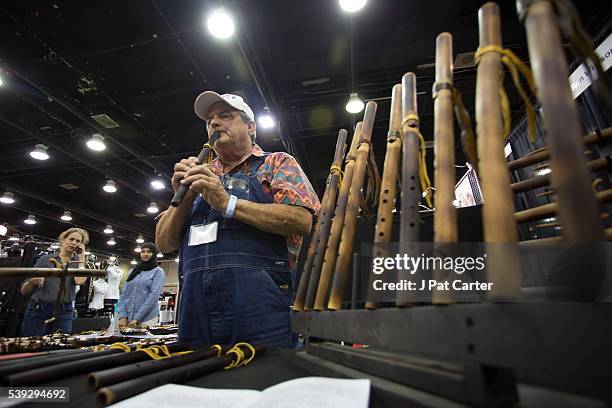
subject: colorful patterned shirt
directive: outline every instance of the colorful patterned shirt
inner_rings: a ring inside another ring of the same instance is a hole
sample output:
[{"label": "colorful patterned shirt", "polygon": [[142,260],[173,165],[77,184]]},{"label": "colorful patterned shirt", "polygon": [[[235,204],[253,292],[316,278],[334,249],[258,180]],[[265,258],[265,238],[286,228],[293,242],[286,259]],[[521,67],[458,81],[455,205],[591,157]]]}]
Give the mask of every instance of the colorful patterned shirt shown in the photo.
[{"label": "colorful patterned shirt", "polygon": [[[257,170],[257,177],[264,190],[274,203],[298,206],[308,209],[313,215],[313,221],[320,208],[320,203],[316,193],[300,166],[294,157],[284,152],[275,152],[267,155],[265,161]],[[286,238],[290,264],[294,268],[304,237],[297,235],[291,235]],[[234,167],[243,166],[245,173],[248,169],[248,160],[251,156],[260,157],[264,155],[263,151],[258,145],[254,143],[250,155],[243,161]],[[219,176],[223,174],[223,163],[216,157],[211,164],[212,171]],[[233,168],[225,172],[231,172]]]}]

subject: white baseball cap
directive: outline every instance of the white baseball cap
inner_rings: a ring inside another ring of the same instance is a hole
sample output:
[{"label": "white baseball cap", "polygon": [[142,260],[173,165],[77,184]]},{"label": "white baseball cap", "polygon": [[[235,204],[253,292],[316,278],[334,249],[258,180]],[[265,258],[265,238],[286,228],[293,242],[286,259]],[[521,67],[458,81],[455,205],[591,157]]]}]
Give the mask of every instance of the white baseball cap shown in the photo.
[{"label": "white baseball cap", "polygon": [[252,110],[240,96],[232,94],[226,94],[220,95],[212,91],[205,91],[196,98],[194,105],[194,109],[197,116],[204,120],[206,120],[209,109],[215,103],[220,102],[224,102],[238,110],[243,112],[254,122],[254,115]]}]

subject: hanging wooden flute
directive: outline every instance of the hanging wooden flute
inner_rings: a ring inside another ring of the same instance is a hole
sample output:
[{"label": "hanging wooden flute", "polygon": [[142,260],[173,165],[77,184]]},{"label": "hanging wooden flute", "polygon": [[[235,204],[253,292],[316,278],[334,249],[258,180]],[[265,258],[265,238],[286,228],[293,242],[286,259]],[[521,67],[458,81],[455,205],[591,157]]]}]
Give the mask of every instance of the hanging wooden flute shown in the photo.
[{"label": "hanging wooden flute", "polygon": [[304,310],[311,310],[314,305],[322,265],[331,227],[331,221],[335,206],[339,183],[341,180],[341,166],[346,148],[347,131],[344,129],[340,129],[333,163],[330,170],[330,192],[328,202],[325,203],[325,208],[321,208],[322,214],[322,219],[320,231],[317,238],[314,259],[312,263]]},{"label": "hanging wooden flute", "polygon": [[[401,140],[402,98],[402,84],[395,84],[392,89],[389,129],[387,137],[386,154],[384,163],[381,190],[378,206],[377,219],[374,234],[374,244],[372,257],[386,257],[388,251],[383,250],[381,246],[387,244],[391,241],[391,237],[393,221],[393,211],[395,207],[396,189],[400,164]],[[371,300],[371,291],[373,280],[375,275],[369,273],[368,296],[365,306],[368,309],[373,309],[378,307],[378,302]]]},{"label": "hanging wooden flute", "polygon": [[337,259],[328,308],[334,310],[341,310],[342,304],[349,275],[349,268],[353,255],[353,247],[358,214],[359,210],[367,163],[371,148],[370,144],[377,105],[374,101],[369,101],[366,106],[364,116],[360,141],[357,151],[355,167],[348,198],[344,224]]},{"label": "hanging wooden flute", "polygon": [[[413,73],[406,73],[402,79],[402,135],[403,139],[402,148],[402,159],[400,241],[400,248],[402,252],[412,256],[419,256],[420,228],[420,220],[419,205],[422,199],[421,177],[419,169],[421,158],[421,150],[426,147],[421,145],[417,104],[416,77]],[[396,306],[408,306],[412,304],[413,300],[407,291],[398,291]],[[426,163],[423,162],[424,169],[426,173]],[[398,276],[400,282],[403,276]]]},{"label": "hanging wooden flute", "polygon": [[[492,51],[481,54],[477,60],[476,101],[477,145],[480,171],[479,179],[483,194],[483,219],[484,241],[490,243],[517,242],[518,232],[514,215],[513,196],[510,186],[511,180],[504,152],[504,142],[500,90],[503,85],[501,59],[500,53]],[[488,298],[515,300],[520,293],[521,280],[520,265],[515,246],[491,244],[486,247],[489,258],[487,265],[487,281],[493,284],[492,289],[488,294]],[[501,25],[498,5],[490,1],[479,9],[479,33],[480,39],[479,50],[502,48]]]},{"label": "hanging wooden flute", "polygon": [[[452,37],[450,33],[440,33],[436,40],[436,53],[435,82],[433,88],[434,110],[434,167],[435,189],[434,202],[435,206],[434,221],[434,244],[456,242],[458,237],[456,209],[453,203],[455,199],[454,188],[456,180],[455,175],[455,153],[453,111],[453,65]],[[432,303],[449,303],[451,300],[449,292],[433,290],[432,295]],[[446,280],[446,274],[442,271],[435,270],[432,278],[439,282]]]},{"label": "hanging wooden flute", "polygon": [[[100,389],[97,394],[98,401],[103,407],[120,401],[148,390],[165,384],[172,383],[180,384],[203,376],[210,373],[221,370],[225,368],[236,361],[237,357],[235,354],[224,354],[218,357],[209,358],[204,360],[154,373],[106,387]],[[258,356],[265,352],[265,347],[259,347],[255,346],[255,354]],[[244,353],[246,359],[254,357],[248,349]]]},{"label": "hanging wooden flute", "polygon": [[[94,372],[90,373],[87,380],[88,388],[94,390],[113,384],[119,383],[134,378],[139,378],[149,374],[185,365],[217,356],[220,352],[215,349],[204,349],[185,354],[158,360],[151,360]],[[225,347],[220,349],[223,353],[227,351],[229,347]]]},{"label": "hanging wooden flute", "polygon": [[[20,386],[40,384],[59,378],[68,374],[73,375],[95,371],[146,360],[150,358],[146,353],[137,351],[123,352],[101,356],[92,357],[81,360],[62,363],[21,372],[3,377],[3,383],[10,386]],[[176,352],[188,350],[190,348],[184,342],[167,345],[170,352]]]},{"label": "hanging wooden flute", "polygon": [[563,237],[569,241],[605,241],[603,229],[597,205],[591,186],[590,177],[583,151],[582,133],[578,112],[568,82],[568,70],[560,35],[559,26],[552,3],[548,1],[527,2],[518,0],[519,15],[523,16],[531,65],[537,89],[537,96],[545,113],[543,117],[543,126],[548,136],[547,140],[550,157],[550,164],[552,183],[556,193],[556,200],[559,205],[559,219],[562,226]]},{"label": "hanging wooden flute", "polygon": [[319,282],[315,299],[314,310],[324,310],[327,305],[329,295],[330,279],[335,268],[337,251],[342,232],[349,193],[354,171],[356,154],[361,134],[363,122],[358,122],[355,129],[350,148],[345,160],[344,174],[333,218],[329,239],[328,239],[321,270]]},{"label": "hanging wooden flute", "polygon": [[[335,203],[341,169],[340,166],[346,147],[346,138],[347,134],[346,130],[340,129],[335,150],[334,159],[327,180],[326,187],[317,221],[316,228],[312,235],[302,273],[300,279],[293,307],[295,311],[308,310],[312,307],[312,302],[308,302],[308,296],[310,284],[313,279],[313,266],[320,250],[321,243],[326,243],[329,232],[329,225],[331,221],[331,216]],[[318,275],[316,279],[318,282]]]}]

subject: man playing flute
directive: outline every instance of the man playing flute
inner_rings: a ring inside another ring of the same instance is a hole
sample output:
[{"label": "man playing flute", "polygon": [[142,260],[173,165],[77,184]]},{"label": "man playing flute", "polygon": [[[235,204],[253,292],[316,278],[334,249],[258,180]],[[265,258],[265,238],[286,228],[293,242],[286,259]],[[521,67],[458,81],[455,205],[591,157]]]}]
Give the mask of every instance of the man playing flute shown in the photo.
[{"label": "man playing flute", "polygon": [[256,133],[253,111],[240,96],[207,91],[199,95],[195,102],[195,113],[204,121],[209,135],[218,132],[219,138],[211,142],[217,157],[209,164],[199,163],[196,157],[189,157],[175,164],[172,184],[175,191],[182,185],[190,186],[179,207],[171,207],[160,216],[156,230],[156,242],[163,253],[180,248],[179,271],[181,294],[179,309],[179,339],[195,345],[216,343],[227,344],[244,341],[276,348],[291,347],[293,342],[290,327],[290,311],[295,263],[304,235],[308,233],[320,205],[316,194],[295,158],[284,152],[266,153],[255,143]]}]

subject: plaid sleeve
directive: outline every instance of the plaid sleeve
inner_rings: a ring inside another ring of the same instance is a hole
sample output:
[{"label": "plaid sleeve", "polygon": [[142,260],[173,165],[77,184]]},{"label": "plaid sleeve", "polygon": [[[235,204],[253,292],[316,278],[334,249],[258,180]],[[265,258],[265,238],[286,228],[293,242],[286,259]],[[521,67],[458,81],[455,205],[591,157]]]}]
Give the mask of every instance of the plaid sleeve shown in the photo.
[{"label": "plaid sleeve", "polygon": [[315,215],[318,213],[320,206],[319,200],[315,191],[298,163],[294,157],[284,152],[278,152],[269,155],[266,159],[264,175],[265,179],[269,185],[271,194],[275,203],[291,205],[304,207],[312,211]]}]

